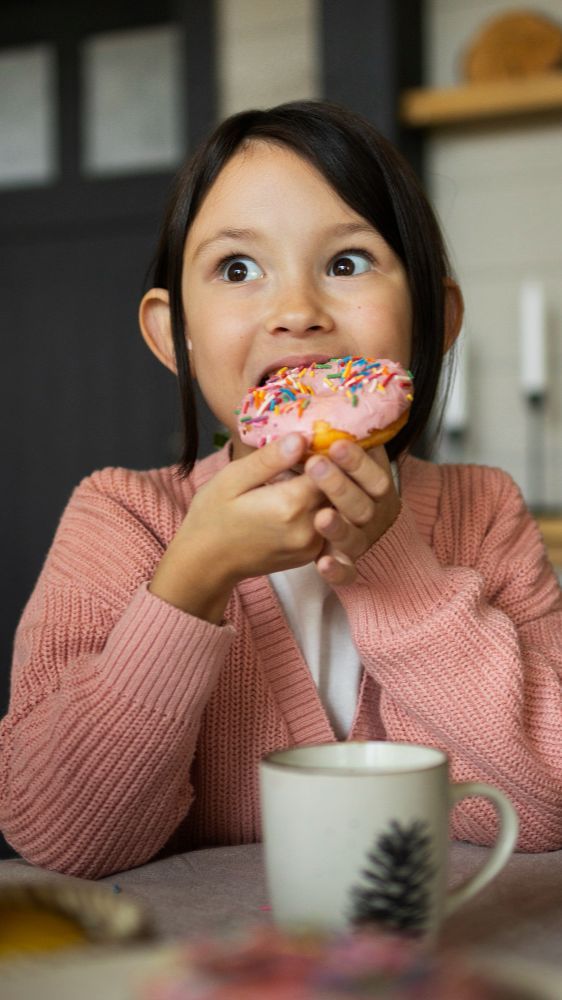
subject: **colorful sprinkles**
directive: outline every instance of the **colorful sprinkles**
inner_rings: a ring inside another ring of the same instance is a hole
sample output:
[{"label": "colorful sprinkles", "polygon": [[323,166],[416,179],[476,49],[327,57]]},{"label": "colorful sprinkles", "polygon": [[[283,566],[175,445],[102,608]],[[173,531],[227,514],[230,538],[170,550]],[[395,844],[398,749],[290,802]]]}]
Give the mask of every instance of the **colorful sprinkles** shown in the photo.
[{"label": "colorful sprinkles", "polygon": [[[389,363],[362,357],[349,356],[342,358],[334,358],[327,362],[315,362],[301,369],[284,367],[268,378],[264,384],[250,389],[241,407],[237,412],[242,435],[255,426],[265,427],[269,421],[269,414],[281,415],[295,411],[300,418],[318,392],[310,382],[322,375],[322,385],[354,407],[358,405],[358,393],[363,392],[372,393],[376,392],[385,393],[390,382],[396,378],[410,403],[413,398],[412,372],[406,372],[397,365],[389,368]],[[252,406],[255,411],[253,415],[247,413]]]}]

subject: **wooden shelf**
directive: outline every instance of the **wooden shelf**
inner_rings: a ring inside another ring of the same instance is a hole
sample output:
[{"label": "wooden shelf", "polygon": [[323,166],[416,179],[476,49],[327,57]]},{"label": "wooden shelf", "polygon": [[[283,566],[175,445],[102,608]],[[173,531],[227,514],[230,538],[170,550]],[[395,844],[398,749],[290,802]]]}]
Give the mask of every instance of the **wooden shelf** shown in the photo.
[{"label": "wooden shelf", "polygon": [[552,72],[547,74],[514,79],[481,83],[474,83],[452,88],[429,88],[413,89],[403,92],[400,101],[400,119],[404,124],[415,127],[434,127],[480,121],[503,117],[562,111],[562,72]]},{"label": "wooden shelf", "polygon": [[557,567],[562,568],[562,515],[558,516],[552,515],[544,515],[535,517],[540,529],[552,563]]}]

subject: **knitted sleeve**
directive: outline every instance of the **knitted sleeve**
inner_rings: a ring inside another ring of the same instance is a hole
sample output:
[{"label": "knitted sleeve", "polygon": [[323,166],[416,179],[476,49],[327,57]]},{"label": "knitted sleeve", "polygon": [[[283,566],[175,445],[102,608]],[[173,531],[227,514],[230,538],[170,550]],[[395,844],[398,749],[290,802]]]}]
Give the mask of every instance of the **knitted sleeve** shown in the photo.
[{"label": "knitted sleeve", "polygon": [[[443,466],[442,506],[431,548],[420,536],[412,514],[405,505],[395,523],[359,565],[359,582],[340,591],[363,662],[381,690],[380,709],[388,738],[437,746],[448,752],[454,781],[484,780],[502,789],[515,805],[520,821],[519,849],[541,851],[562,848],[562,596],[538,530],[513,481],[497,470]],[[482,798],[471,798],[458,805],[452,818],[455,837],[486,845],[494,841],[497,827],[494,809]]]},{"label": "knitted sleeve", "polygon": [[164,845],[190,806],[189,770],[202,714],[232,641],[233,629],[214,626],[188,615],[149,593],[146,586],[164,549],[163,534],[170,531],[170,510],[151,478],[121,470],[105,470],[80,485],[69,502],[36,587],[22,618],[16,637],[9,712],[0,725],[0,825],[7,839],[25,858],[38,865],[73,874],[96,877],[144,863]]}]

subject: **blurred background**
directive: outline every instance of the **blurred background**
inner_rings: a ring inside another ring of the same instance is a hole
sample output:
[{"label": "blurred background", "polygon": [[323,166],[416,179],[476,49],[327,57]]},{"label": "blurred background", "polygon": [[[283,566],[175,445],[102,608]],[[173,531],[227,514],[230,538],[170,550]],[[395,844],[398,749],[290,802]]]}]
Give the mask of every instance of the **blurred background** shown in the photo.
[{"label": "blurred background", "polygon": [[[46,554],[59,517],[73,487],[93,469],[109,465],[146,468],[174,462],[178,453],[178,415],[174,380],[148,353],[138,332],[136,315],[172,176],[183,158],[218,119],[238,110],[306,97],[327,97],[362,112],[402,149],[423,179],[442,222],[467,307],[453,399],[434,458],[499,464],[514,476],[534,510],[554,516],[562,509],[562,191],[561,66],[549,68],[549,98],[528,102],[534,81],[509,83],[499,105],[492,84],[467,79],[467,52],[489,20],[517,10],[517,4],[496,0],[252,0],[101,2],[91,8],[62,0],[3,0],[0,16],[0,311],[2,334],[2,530],[0,716],[7,705],[13,632]],[[527,0],[524,8],[562,25],[562,0]],[[214,421],[202,405],[202,455],[213,448]],[[439,102],[442,88],[459,90],[462,99],[446,102]],[[462,100],[469,87],[468,114]]]}]

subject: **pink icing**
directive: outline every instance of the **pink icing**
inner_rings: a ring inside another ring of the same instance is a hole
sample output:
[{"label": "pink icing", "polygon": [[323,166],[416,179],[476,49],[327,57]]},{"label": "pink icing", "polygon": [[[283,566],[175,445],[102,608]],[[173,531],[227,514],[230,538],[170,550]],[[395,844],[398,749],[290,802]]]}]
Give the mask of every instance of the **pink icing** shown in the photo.
[{"label": "pink icing", "polygon": [[312,441],[314,423],[319,420],[326,421],[332,428],[352,434],[359,440],[367,437],[375,430],[381,430],[393,423],[410,407],[413,396],[412,376],[396,362],[389,360],[376,360],[360,357],[347,357],[322,364],[315,362],[304,368],[282,369],[268,378],[264,385],[249,389],[238,411],[238,429],[243,442],[254,447],[260,447],[286,434],[296,430]]}]

